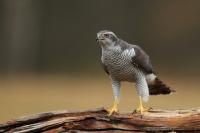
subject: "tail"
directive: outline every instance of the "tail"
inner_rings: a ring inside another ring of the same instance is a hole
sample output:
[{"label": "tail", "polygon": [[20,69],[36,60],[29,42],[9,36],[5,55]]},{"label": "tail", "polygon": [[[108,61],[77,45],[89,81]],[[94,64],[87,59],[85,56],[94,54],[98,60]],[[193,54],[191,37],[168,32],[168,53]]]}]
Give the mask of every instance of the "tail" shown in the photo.
[{"label": "tail", "polygon": [[173,92],[174,92],[176,91],[172,89],[166,85],[159,79],[156,77],[154,80],[154,82],[150,84],[148,84],[149,92],[150,95],[154,95],[165,94],[169,94]]}]

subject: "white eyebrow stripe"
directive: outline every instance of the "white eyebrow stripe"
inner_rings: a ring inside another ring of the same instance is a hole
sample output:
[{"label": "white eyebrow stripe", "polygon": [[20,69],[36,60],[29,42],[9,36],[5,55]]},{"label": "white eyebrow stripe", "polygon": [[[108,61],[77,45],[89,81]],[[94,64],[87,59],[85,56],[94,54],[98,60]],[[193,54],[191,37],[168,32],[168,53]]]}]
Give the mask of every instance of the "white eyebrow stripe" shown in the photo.
[{"label": "white eyebrow stripe", "polygon": [[118,37],[112,32],[105,32],[102,34],[106,34],[104,33],[115,35],[113,36]]}]

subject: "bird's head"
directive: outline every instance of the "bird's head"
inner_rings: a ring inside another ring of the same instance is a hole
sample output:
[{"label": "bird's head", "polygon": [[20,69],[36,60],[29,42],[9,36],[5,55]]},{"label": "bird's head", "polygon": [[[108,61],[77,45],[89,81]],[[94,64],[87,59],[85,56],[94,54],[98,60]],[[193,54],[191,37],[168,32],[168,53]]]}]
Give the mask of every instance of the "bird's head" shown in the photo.
[{"label": "bird's head", "polygon": [[101,30],[103,31],[99,31],[97,34],[97,35],[96,39],[97,43],[101,44],[103,46],[114,45],[117,41],[118,39],[116,35],[111,31],[105,30]]}]

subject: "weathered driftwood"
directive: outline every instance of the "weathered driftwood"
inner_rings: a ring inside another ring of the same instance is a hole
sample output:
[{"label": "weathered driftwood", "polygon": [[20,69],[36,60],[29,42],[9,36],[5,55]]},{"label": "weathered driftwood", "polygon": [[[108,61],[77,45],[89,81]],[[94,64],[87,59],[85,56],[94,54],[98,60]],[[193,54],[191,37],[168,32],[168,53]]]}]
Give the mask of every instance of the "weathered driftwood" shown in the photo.
[{"label": "weathered driftwood", "polygon": [[91,110],[80,112],[59,111],[55,112],[50,112],[33,115],[24,117],[14,120],[8,122],[0,125],[0,132],[15,132],[19,133],[30,132],[43,132],[47,133],[62,132],[82,132],[80,131],[89,132],[119,132],[117,131],[124,132],[166,132],[170,131],[179,132],[200,132],[200,109],[186,110],[176,110],[172,111],[166,110],[154,110],[147,112],[142,115],[134,113],[124,114],[115,114],[109,117],[107,113],[104,109],[94,109],[96,110]]}]

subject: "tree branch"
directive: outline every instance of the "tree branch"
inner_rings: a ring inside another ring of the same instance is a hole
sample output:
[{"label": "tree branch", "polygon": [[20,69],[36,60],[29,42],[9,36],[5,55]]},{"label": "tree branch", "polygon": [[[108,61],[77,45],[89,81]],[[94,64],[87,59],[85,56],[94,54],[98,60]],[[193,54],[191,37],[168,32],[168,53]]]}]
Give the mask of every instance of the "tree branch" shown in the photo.
[{"label": "tree branch", "polygon": [[46,133],[70,131],[101,132],[117,131],[138,132],[165,132],[163,131],[189,132],[200,131],[200,109],[182,110],[152,110],[141,115],[136,113],[119,114],[115,114],[109,117],[107,113],[104,109],[95,109],[81,112],[59,111],[36,114],[31,116],[27,116],[14,120],[8,122],[0,125],[0,132],[18,132],[22,133],[27,132],[46,132]]}]

